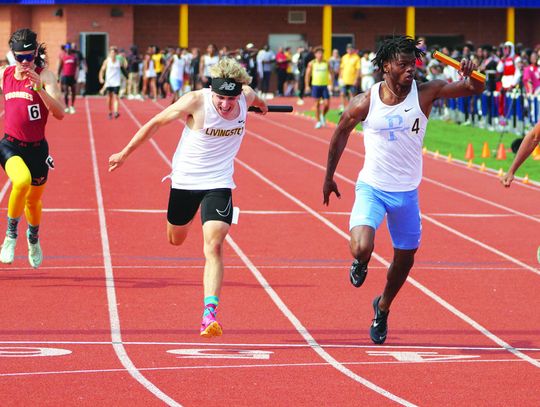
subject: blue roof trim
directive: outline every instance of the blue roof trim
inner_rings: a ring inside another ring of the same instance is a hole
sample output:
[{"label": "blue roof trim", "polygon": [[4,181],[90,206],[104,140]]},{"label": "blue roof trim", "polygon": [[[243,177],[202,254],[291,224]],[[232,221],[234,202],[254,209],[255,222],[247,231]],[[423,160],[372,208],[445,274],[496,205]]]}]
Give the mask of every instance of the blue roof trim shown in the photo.
[{"label": "blue roof trim", "polygon": [[236,0],[118,0],[81,0],[75,1],[71,0],[0,0],[0,4],[42,5],[61,4],[105,4],[156,5],[174,5],[185,4],[192,5],[237,6],[321,6],[325,5],[340,6],[404,7],[408,6],[423,7],[451,7],[474,8],[504,8],[508,7],[525,8],[540,8],[540,0],[332,0]]}]

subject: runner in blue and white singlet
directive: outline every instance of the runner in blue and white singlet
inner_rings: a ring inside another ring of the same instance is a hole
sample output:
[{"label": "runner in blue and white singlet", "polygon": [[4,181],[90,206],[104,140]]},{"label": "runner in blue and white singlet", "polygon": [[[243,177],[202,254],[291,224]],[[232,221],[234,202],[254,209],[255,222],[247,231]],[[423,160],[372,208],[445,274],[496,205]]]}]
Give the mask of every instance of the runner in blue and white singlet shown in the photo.
[{"label": "runner in blue and white singlet", "polygon": [[414,256],[420,244],[421,232],[421,222],[417,188],[422,178],[422,144],[429,114],[434,101],[439,98],[453,98],[480,94],[484,87],[483,83],[468,78],[474,69],[472,61],[462,60],[460,68],[466,80],[450,83],[440,80],[435,80],[417,85],[414,79],[417,60],[425,53],[418,48],[415,40],[406,36],[396,36],[383,41],[373,61],[384,76],[384,80],[376,84],[368,91],[354,98],[343,114],[330,143],[327,168],[323,189],[323,202],[328,205],[331,193],[341,196],[333,178],[340,158],[346,146],[350,133],[359,122],[363,122],[365,153],[364,166],[359,174],[355,190],[355,201],[350,218],[350,249],[354,260],[349,270],[349,278],[354,287],[361,287],[367,275],[367,266],[374,250],[375,232],[386,215],[395,255],[388,270],[386,285],[382,294],[373,300],[374,317],[370,330],[371,340],[378,345],[385,342],[387,334],[387,321],[391,304],[404,283],[414,262]]},{"label": "runner in blue and white singlet", "polygon": [[416,82],[412,82],[411,89],[404,101],[393,106],[387,105],[379,98],[380,88],[382,81],[373,86],[370,96],[370,106],[368,115],[363,123],[364,143],[366,153],[363,167],[359,174],[358,180],[384,191],[395,192],[410,191],[416,189],[421,181],[422,173],[422,146],[428,119],[423,112],[419,104]]},{"label": "runner in blue and white singlet", "polygon": [[203,229],[205,262],[204,273],[204,308],[200,332],[203,337],[221,336],[222,329],[216,318],[224,271],[222,247],[233,219],[232,191],[235,187],[233,178],[235,158],[239,150],[245,131],[248,106],[258,107],[264,115],[268,109],[265,102],[248,85],[252,79],[238,62],[230,58],[223,58],[210,71],[210,88],[189,92],[144,125],[121,152],[109,157],[110,172],[114,170],[143,142],[149,138],[161,127],[182,118],[186,118],[186,124],[172,162],[171,185],[167,215],[167,234],[169,242],[174,245],[180,245],[185,241],[194,217],[200,206]]}]

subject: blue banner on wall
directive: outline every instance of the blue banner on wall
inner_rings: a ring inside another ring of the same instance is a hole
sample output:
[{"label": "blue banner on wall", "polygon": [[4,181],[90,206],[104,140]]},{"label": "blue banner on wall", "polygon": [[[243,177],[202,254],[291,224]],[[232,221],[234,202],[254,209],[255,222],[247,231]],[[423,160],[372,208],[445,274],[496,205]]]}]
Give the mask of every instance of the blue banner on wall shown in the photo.
[{"label": "blue banner on wall", "polygon": [[499,8],[515,7],[518,8],[540,8],[540,0],[332,0],[219,0],[100,0],[4,0],[0,0],[0,4],[42,5],[63,4],[105,4],[148,5],[177,5],[181,4],[196,5],[235,6],[318,6],[329,5],[333,6],[378,7],[404,7],[408,6],[421,7]]}]

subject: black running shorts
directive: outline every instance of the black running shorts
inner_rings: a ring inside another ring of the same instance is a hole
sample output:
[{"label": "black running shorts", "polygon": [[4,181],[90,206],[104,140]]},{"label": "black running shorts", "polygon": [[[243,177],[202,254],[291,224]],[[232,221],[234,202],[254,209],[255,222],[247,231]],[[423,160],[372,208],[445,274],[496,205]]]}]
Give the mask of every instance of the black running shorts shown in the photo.
[{"label": "black running shorts", "polygon": [[52,158],[49,154],[48,142],[44,139],[38,142],[32,143],[26,143],[7,135],[0,141],[0,164],[5,170],[5,165],[9,158],[16,156],[20,156],[30,171],[32,180],[30,184],[37,186],[45,184],[48,176],[49,168],[54,168],[54,164]]},{"label": "black running shorts", "polygon": [[74,86],[76,83],[75,76],[61,76],[61,80],[60,81],[62,85],[70,86]]},{"label": "black running shorts", "polygon": [[171,188],[170,192],[167,215],[167,219],[170,224],[179,226],[188,224],[194,217],[200,205],[201,208],[201,220],[203,224],[207,221],[212,220],[221,221],[230,225],[232,221],[233,210],[232,195],[231,189],[227,188],[207,190],[184,190]]}]

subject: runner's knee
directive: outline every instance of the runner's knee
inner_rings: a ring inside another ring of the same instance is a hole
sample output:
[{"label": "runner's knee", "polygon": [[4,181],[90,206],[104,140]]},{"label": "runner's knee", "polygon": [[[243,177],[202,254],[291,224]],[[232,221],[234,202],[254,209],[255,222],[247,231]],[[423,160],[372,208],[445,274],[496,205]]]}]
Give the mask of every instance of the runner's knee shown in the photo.
[{"label": "runner's knee", "polygon": [[31,176],[30,172],[28,168],[20,156],[13,156],[7,160],[5,167],[8,176],[12,184],[12,190],[26,194],[26,192],[30,189],[31,183]]},{"label": "runner's knee", "polygon": [[182,245],[185,240],[187,236],[186,234],[180,235],[170,231],[169,230],[167,234],[168,240],[168,241],[171,245],[178,246]]},{"label": "runner's knee", "polygon": [[188,234],[189,228],[183,228],[179,229],[170,223],[168,223],[167,232],[167,237],[168,241],[171,245],[178,246],[182,245],[184,241],[185,241]]},{"label": "runner's knee", "polygon": [[350,241],[350,248],[352,256],[356,259],[361,262],[366,262],[369,260],[374,249],[374,241],[369,234],[358,234],[360,235],[353,234]]},{"label": "runner's knee", "polygon": [[358,243],[360,244],[353,244],[351,241],[351,253],[354,258],[361,262],[367,262],[370,258],[374,248],[374,244],[364,244]]},{"label": "runner's knee", "polygon": [[204,247],[204,251],[205,257],[210,258],[222,257],[223,247],[223,242],[217,239],[207,242],[205,242]]}]

